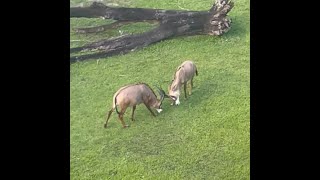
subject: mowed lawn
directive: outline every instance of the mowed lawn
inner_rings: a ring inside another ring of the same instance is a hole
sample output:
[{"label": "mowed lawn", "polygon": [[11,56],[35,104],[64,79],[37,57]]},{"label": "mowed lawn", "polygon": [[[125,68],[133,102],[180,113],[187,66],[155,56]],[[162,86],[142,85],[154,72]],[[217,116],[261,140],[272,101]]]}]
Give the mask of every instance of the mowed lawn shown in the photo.
[{"label": "mowed lawn", "polygon": [[[72,63],[70,68],[70,177],[74,180],[95,179],[219,179],[250,180],[250,31],[249,0],[237,0],[229,15],[233,22],[231,30],[220,37],[204,35],[179,37],[163,41],[125,55],[116,56],[103,59]],[[103,127],[107,113],[112,106],[112,98],[115,92],[122,86],[133,83],[144,82],[150,85],[155,91],[155,85],[160,85],[166,92],[176,67],[185,60],[193,60],[198,68],[199,75],[194,78],[194,85],[193,94],[186,100],[182,97],[180,106],[171,106],[168,99],[163,102],[163,111],[157,117],[153,117],[144,105],[137,106],[134,123],[129,119],[132,109],[128,108],[123,120],[131,127],[123,129],[115,112],[111,115],[107,130]],[[205,10],[210,9],[213,0],[160,0],[120,0],[112,2],[121,6],[132,7],[172,9]],[[120,36],[119,29],[93,34],[81,35],[74,32],[71,28],[99,25],[107,21],[101,19],[71,18],[70,47],[74,47],[105,38]],[[121,32],[125,34],[142,32],[156,25],[145,23],[130,24],[120,28]],[[70,0],[71,5],[88,4],[82,0]]]}]

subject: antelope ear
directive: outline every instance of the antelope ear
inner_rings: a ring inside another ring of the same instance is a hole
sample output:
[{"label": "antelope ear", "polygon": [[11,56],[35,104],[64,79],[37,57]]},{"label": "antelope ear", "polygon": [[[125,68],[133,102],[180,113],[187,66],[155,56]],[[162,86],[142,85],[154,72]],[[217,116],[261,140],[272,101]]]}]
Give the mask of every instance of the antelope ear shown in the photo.
[{"label": "antelope ear", "polygon": [[174,91],[178,90],[177,89],[177,85],[174,85],[172,89]]}]

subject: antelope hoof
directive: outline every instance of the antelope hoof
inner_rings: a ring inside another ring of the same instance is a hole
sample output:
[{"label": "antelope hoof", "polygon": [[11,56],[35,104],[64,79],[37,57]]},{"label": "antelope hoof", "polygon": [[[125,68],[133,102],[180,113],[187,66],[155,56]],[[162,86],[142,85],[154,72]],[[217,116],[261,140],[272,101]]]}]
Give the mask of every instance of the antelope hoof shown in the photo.
[{"label": "antelope hoof", "polygon": [[125,125],[125,126],[122,127],[125,128],[129,127],[129,125]]},{"label": "antelope hoof", "polygon": [[104,128],[107,128],[107,124],[104,124]]},{"label": "antelope hoof", "polygon": [[135,119],[133,118],[130,119],[133,121],[135,121]]}]

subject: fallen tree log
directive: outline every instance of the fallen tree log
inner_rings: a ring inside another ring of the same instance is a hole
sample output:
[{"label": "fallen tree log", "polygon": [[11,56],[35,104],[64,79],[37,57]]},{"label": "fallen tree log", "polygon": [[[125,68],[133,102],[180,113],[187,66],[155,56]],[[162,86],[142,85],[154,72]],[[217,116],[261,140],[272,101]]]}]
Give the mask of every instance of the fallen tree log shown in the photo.
[{"label": "fallen tree log", "polygon": [[69,53],[73,53],[81,51],[98,51],[97,53],[70,57],[70,62],[101,58],[120,54],[124,54],[149,45],[156,42],[176,36],[201,34],[214,35],[218,36],[227,32],[230,28],[231,20],[227,18],[227,14],[233,7],[233,2],[229,0],[217,0],[210,10],[206,11],[181,11],[157,9],[135,8],[120,8],[108,7],[101,3],[95,2],[90,7],[74,7],[70,8],[70,17],[102,18],[118,20],[114,23],[101,26],[89,28],[81,28],[75,29],[76,32],[81,33],[87,33],[100,32],[111,28],[115,28],[128,23],[148,21],[156,21],[160,23],[156,28],[144,33],[123,36],[115,38],[98,41],[81,47],[71,48]]}]

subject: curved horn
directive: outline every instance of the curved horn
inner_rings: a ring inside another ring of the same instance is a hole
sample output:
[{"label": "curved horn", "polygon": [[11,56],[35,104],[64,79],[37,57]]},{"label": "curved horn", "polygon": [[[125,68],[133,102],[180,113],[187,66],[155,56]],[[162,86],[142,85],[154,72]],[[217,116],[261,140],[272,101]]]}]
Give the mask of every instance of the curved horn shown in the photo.
[{"label": "curved horn", "polygon": [[158,92],[161,96],[164,95],[164,91],[160,88],[157,86],[156,87]]},{"label": "curved horn", "polygon": [[157,86],[156,85],[157,90],[160,95],[161,102],[164,98],[165,96],[166,98],[166,95],[163,89],[162,89]]}]

